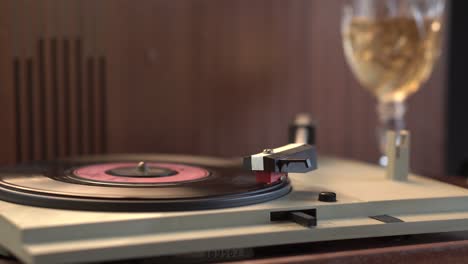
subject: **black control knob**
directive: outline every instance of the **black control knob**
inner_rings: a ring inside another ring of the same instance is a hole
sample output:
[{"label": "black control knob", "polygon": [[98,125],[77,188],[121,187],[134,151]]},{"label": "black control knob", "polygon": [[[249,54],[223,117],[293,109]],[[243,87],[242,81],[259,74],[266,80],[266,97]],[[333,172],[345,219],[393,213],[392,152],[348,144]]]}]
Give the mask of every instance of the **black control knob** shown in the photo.
[{"label": "black control knob", "polygon": [[335,202],[337,201],[336,197],[336,193],[332,192],[320,192],[318,198],[319,201],[326,202]]}]

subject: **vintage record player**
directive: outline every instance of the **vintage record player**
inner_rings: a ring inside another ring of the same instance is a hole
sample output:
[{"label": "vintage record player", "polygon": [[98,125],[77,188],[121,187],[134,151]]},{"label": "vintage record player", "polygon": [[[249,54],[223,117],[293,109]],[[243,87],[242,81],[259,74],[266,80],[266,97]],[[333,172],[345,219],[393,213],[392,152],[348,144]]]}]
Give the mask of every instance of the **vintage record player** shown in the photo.
[{"label": "vintage record player", "polygon": [[[298,125],[293,128],[295,142],[275,149],[268,149],[242,159],[226,159],[173,155],[109,155],[78,157],[51,162],[38,162],[0,169],[0,244],[4,251],[27,263],[82,263],[162,256],[181,256],[194,254],[205,260],[216,259],[222,251],[232,257],[249,255],[245,249],[274,245],[283,245],[306,242],[468,230],[468,190],[412,174],[407,178],[387,177],[381,167],[353,161],[331,158],[317,158],[315,147],[307,143],[307,136],[313,131],[310,126]],[[399,157],[405,157],[399,148]]]}]

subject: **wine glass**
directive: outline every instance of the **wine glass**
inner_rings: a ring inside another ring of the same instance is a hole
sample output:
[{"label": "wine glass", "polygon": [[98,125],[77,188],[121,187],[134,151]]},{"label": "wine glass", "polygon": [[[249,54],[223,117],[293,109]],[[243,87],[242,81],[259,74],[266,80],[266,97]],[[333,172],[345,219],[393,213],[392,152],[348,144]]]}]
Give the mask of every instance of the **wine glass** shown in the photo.
[{"label": "wine glass", "polygon": [[381,166],[386,166],[385,145],[386,147],[385,132],[389,130],[399,131],[405,128],[404,117],[406,110],[405,101],[408,96],[418,91],[421,86],[429,77],[440,53],[441,47],[443,13],[445,6],[445,0],[347,0],[344,5],[341,28],[344,51],[346,59],[356,77],[362,86],[373,94],[378,99],[377,110],[379,121],[378,133],[379,147],[382,154],[380,161]]}]

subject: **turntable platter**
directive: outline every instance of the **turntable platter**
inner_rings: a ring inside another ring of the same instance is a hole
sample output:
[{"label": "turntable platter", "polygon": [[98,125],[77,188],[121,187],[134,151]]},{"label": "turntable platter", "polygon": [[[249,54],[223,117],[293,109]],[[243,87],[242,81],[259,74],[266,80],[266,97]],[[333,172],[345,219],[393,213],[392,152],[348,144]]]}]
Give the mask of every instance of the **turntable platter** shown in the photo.
[{"label": "turntable platter", "polygon": [[258,182],[253,172],[242,169],[240,165],[234,166],[228,163],[222,164],[207,162],[201,162],[197,159],[185,158],[174,156],[156,156],[146,155],[143,162],[140,156],[129,155],[122,159],[118,156],[101,156],[63,160],[53,162],[33,163],[11,168],[0,169],[0,199],[17,203],[36,206],[66,209],[106,211],[169,211],[211,209],[241,206],[263,202],[278,198],[288,193],[291,189],[288,179],[284,177],[273,183],[266,183]]}]

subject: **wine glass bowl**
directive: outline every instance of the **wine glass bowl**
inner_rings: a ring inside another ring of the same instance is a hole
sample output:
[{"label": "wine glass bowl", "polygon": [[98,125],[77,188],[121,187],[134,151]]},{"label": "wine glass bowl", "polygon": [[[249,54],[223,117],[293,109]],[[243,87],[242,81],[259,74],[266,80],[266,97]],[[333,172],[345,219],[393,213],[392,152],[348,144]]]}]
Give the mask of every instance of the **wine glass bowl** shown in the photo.
[{"label": "wine glass bowl", "polygon": [[380,151],[384,153],[386,130],[404,130],[405,99],[412,94],[418,91],[423,83],[428,79],[441,50],[442,26],[445,0],[348,0],[344,6],[341,30],[345,57],[353,73],[361,85],[378,99],[377,111],[379,116],[380,125],[378,131]]}]

